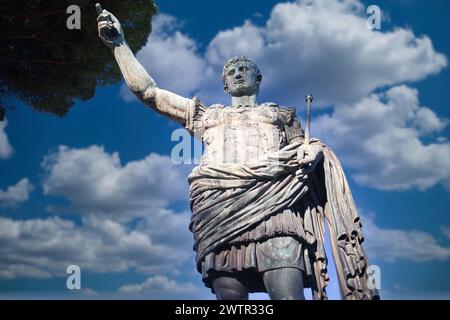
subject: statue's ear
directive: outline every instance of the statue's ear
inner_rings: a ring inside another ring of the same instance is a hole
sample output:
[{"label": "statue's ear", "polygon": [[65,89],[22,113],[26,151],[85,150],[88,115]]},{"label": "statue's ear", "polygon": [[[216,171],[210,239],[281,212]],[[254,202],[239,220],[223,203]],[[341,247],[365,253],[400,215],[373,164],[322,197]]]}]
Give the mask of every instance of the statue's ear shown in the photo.
[{"label": "statue's ear", "polygon": [[257,78],[256,83],[257,81],[257,85],[259,86],[262,80],[262,75],[258,75]]},{"label": "statue's ear", "polygon": [[225,93],[229,94],[228,87],[225,83],[224,88]]}]

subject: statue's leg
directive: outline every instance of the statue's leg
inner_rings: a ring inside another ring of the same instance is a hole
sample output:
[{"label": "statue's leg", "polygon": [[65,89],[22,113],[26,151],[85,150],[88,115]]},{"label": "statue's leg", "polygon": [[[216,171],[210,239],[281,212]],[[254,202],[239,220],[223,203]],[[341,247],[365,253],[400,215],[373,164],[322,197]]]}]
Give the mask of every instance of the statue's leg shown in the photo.
[{"label": "statue's leg", "polygon": [[218,276],[212,281],[212,285],[214,289],[216,296],[218,300],[248,300],[248,287],[236,278],[236,277],[225,275]]},{"label": "statue's leg", "polygon": [[258,261],[258,270],[263,273],[263,283],[271,299],[278,300],[299,300],[304,299],[303,288],[304,290],[303,275],[304,266],[303,257],[304,251],[302,242],[297,239],[290,236],[280,236],[266,240],[257,244],[257,248],[256,253]]},{"label": "statue's leg", "polygon": [[303,277],[303,272],[297,268],[285,267],[287,268],[282,268],[265,271],[263,275],[263,281],[266,289],[269,295],[272,300],[303,300],[305,299],[303,291],[304,290]]}]

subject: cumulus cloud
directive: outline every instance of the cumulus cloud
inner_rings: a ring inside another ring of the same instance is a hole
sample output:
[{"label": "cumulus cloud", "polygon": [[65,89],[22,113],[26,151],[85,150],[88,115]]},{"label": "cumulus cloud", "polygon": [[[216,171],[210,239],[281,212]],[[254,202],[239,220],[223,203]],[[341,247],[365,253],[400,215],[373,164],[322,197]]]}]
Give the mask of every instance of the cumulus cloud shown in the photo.
[{"label": "cumulus cloud", "polygon": [[447,65],[447,58],[434,50],[431,40],[427,36],[416,37],[412,31],[404,28],[397,28],[391,31],[373,32],[366,27],[366,14],[363,6],[359,1],[353,0],[340,1],[308,0],[277,4],[273,9],[270,17],[264,26],[259,27],[248,21],[241,26],[221,32],[210,42],[206,57],[211,64],[219,66],[229,57],[239,54],[249,55],[258,64],[263,74],[261,93],[270,99],[290,105],[298,105],[301,97],[306,93],[311,92],[317,94],[316,105],[325,105],[356,102],[378,88],[403,82],[419,80],[438,72]]},{"label": "cumulus cloud", "polygon": [[164,276],[153,276],[155,277],[150,277],[143,282],[138,284],[131,284],[120,287],[117,293],[121,294],[144,297],[150,299],[162,299],[187,298],[192,299],[200,294],[204,289],[197,286],[189,282],[179,282]]},{"label": "cumulus cloud", "polygon": [[[165,14],[159,14],[152,20],[152,32],[149,38],[147,45],[138,52],[137,56],[138,60],[145,66],[160,87],[189,97],[194,91],[198,90],[206,68],[206,63],[199,55],[197,51],[197,43],[187,35],[174,30],[180,26],[180,22],[173,17]],[[132,101],[134,96],[128,88],[124,85],[121,90],[122,97],[127,101]]]},{"label": "cumulus cloud", "polygon": [[[448,63],[446,56],[435,51],[431,39],[425,35],[417,36],[409,28],[401,27],[372,31],[367,28],[365,6],[358,0],[300,0],[275,5],[268,20],[261,25],[248,20],[239,26],[221,31],[210,41],[204,54],[200,54],[193,39],[179,31],[180,24],[174,17],[163,15],[155,21],[155,30],[145,49],[138,53],[138,57],[162,86],[169,89],[172,84],[178,88],[175,92],[188,96],[196,94],[207,103],[229,103],[229,98],[223,92],[220,76],[222,65],[231,56],[246,55],[258,64],[263,74],[260,100],[274,101],[282,105],[300,106],[304,93],[311,92],[315,95],[315,107],[332,106],[332,113],[319,118],[313,126],[314,134],[336,149],[345,166],[354,169],[353,176],[358,183],[385,190],[399,190],[414,188],[426,189],[438,183],[450,188],[450,171],[448,163],[449,147],[448,138],[436,135],[447,127],[449,120],[440,118],[432,109],[418,105],[417,91],[401,84],[421,80],[442,70]],[[192,61],[196,63],[188,63],[193,68],[186,71],[183,61]]]},{"label": "cumulus cloud", "polygon": [[13,208],[17,207],[21,203],[26,202],[29,198],[29,194],[34,188],[28,178],[22,178],[17,184],[10,186],[4,191],[0,189],[0,207],[4,207]]},{"label": "cumulus cloud", "polygon": [[46,174],[43,182],[44,194],[62,196],[71,201],[72,209],[82,214],[106,214],[110,218],[126,219],[146,215],[156,209],[166,206],[171,202],[187,198],[187,168],[175,165],[168,156],[163,156],[153,153],[141,160],[131,161],[123,165],[117,152],[107,153],[103,147],[94,145],[86,148],[75,149],[62,146],[55,152],[48,155],[44,160],[42,165]]},{"label": "cumulus cloud", "polygon": [[377,226],[371,216],[364,216],[362,220],[363,222],[363,230],[366,241],[366,249],[369,254],[369,258],[374,259],[378,259],[393,262],[403,259],[417,262],[421,262],[433,260],[446,260],[450,258],[450,247],[443,246],[437,241],[433,235],[422,231],[412,230],[387,229]]},{"label": "cumulus cloud", "polygon": [[[186,212],[176,212],[167,208],[177,200],[187,200],[187,168],[174,164],[169,157],[152,153],[143,159],[122,164],[118,153],[107,153],[101,146],[92,146],[78,149],[61,146],[55,151],[46,156],[42,164],[45,173],[43,181],[44,194],[64,197],[71,203],[70,212],[80,213],[81,219],[76,222],[56,216],[43,219],[16,220],[8,218],[0,217],[0,278],[8,279],[24,277],[41,278],[56,276],[65,276],[66,266],[73,264],[80,266],[82,271],[93,272],[123,272],[134,271],[150,275],[177,274],[182,266],[189,258],[193,259],[193,238],[188,229],[190,214]],[[17,184],[0,193],[0,200],[5,203],[12,204],[23,200],[27,195],[25,191],[31,188],[27,179],[23,179]],[[53,206],[53,214],[60,214],[65,211]]]},{"label": "cumulus cloud", "polygon": [[352,177],[360,184],[386,190],[401,190],[416,187],[422,189],[426,189],[438,183],[448,184],[450,180],[450,143],[446,140],[439,142],[436,138],[427,143],[422,142],[422,138],[426,135],[436,135],[448,125],[448,119],[441,119],[429,108],[419,104],[418,91],[406,86],[397,86],[379,94],[374,94],[353,105],[343,105],[335,108],[334,113],[321,116],[313,121],[314,134],[333,147],[337,152],[341,159],[353,172]]},{"label": "cumulus cloud", "polygon": [[371,93],[374,89],[407,81],[419,80],[437,72],[448,64],[445,56],[435,52],[430,39],[426,36],[416,37],[411,30],[400,28],[391,31],[375,32],[369,30],[366,25],[366,14],[363,6],[358,0],[341,1],[311,0],[277,4],[273,9],[270,18],[263,27],[259,27],[248,21],[239,27],[219,32],[209,45],[207,55],[208,61],[214,65],[220,65],[231,56],[244,53],[256,61],[263,74],[261,92],[264,97],[291,105],[298,105],[303,93],[312,92],[317,96],[316,105],[324,105],[355,102]]},{"label": "cumulus cloud", "polygon": [[[446,57],[436,52],[427,36],[416,37],[411,30],[403,28],[373,33],[367,29],[361,3],[355,0],[337,1],[312,0],[278,4],[274,8],[268,21],[261,27],[247,20],[243,25],[219,32],[209,45],[204,55],[199,54],[196,41],[179,31],[177,19],[161,14],[155,20],[149,43],[138,53],[138,57],[161,87],[186,96],[197,94],[208,102],[225,101],[220,80],[220,67],[230,56],[245,54],[259,64],[264,76],[261,92],[264,98],[288,105],[298,105],[298,99],[306,92],[314,92],[318,104],[336,106],[331,114],[318,117],[313,124],[314,133],[335,148],[344,163],[351,168],[358,183],[386,190],[403,189],[414,187],[425,189],[437,183],[449,183],[450,177],[448,163],[450,148],[448,141],[437,135],[449,124],[447,120],[439,118],[430,108],[419,105],[417,90],[397,84],[423,79],[438,72],[447,65]],[[66,265],[77,264],[84,270],[94,272],[122,272],[133,270],[151,275],[144,283],[122,286],[119,292],[133,294],[180,290],[184,293],[195,289],[191,283],[178,283],[161,274],[174,271],[192,255],[192,236],[187,229],[189,214],[163,209],[173,201],[185,200],[187,193],[186,172],[173,165],[169,157],[152,154],[141,160],[121,163],[119,153],[109,153],[99,146],[77,149],[63,146],[46,157],[42,165],[45,171],[44,194],[61,196],[69,200],[73,209],[82,214],[81,224],[56,217],[41,219],[16,220],[0,217],[0,278],[35,277],[39,278],[65,274]],[[366,218],[364,227],[369,255],[391,261],[402,259],[420,261],[449,259],[450,249],[439,244],[433,236],[424,232],[380,228],[370,218]],[[0,158],[9,157],[13,151],[4,132],[5,122],[0,124]],[[436,138],[430,144],[421,141],[430,135]],[[393,87],[373,95],[375,89]],[[140,220],[127,223],[135,218]]]},{"label": "cumulus cloud", "polygon": [[5,131],[5,129],[7,125],[7,121],[6,120],[4,121],[0,121],[0,159],[6,159],[10,158],[13,153],[13,149],[9,142],[8,136],[7,135]]},{"label": "cumulus cloud", "polygon": [[399,28],[379,32],[369,30],[366,25],[367,18],[363,4],[356,0],[306,0],[276,4],[273,9],[269,19],[260,27],[248,19],[243,25],[220,31],[210,42],[203,57],[197,51],[196,42],[187,35],[175,30],[179,27],[175,18],[163,15],[156,19],[154,31],[146,47],[139,52],[138,58],[149,70],[161,87],[189,96],[194,92],[209,103],[226,102],[220,78],[221,67],[231,56],[246,55],[258,64],[263,73],[262,98],[288,105],[298,105],[301,97],[308,91],[317,94],[316,105],[328,105],[342,103],[354,103],[379,88],[408,81],[421,80],[447,66],[447,58],[434,50],[431,40],[426,36],[417,37],[411,29]]},{"label": "cumulus cloud", "polygon": [[441,226],[440,228],[441,232],[445,237],[445,238],[450,240],[450,227],[448,226]]},{"label": "cumulus cloud", "polygon": [[[19,278],[43,278],[55,276],[65,276],[65,271],[68,265],[77,264],[82,271],[103,273],[108,272],[121,272],[134,271],[146,274],[175,274],[177,270],[188,258],[192,257],[192,237],[187,228],[189,216],[186,212],[178,214],[168,210],[160,210],[144,218],[146,228],[139,225],[135,228],[108,219],[90,216],[82,219],[82,224],[78,225],[71,221],[57,217],[41,219],[16,220],[0,217],[0,278],[6,279]],[[173,241],[166,241],[171,237]]]}]

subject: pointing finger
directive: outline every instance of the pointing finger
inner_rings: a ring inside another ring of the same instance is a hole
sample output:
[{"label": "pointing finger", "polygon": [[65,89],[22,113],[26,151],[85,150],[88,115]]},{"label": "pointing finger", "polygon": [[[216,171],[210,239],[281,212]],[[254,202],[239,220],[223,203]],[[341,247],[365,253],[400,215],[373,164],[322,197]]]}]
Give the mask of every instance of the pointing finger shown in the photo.
[{"label": "pointing finger", "polygon": [[96,10],[99,15],[101,14],[103,10],[101,5],[99,4],[101,3],[96,3],[95,6]]}]

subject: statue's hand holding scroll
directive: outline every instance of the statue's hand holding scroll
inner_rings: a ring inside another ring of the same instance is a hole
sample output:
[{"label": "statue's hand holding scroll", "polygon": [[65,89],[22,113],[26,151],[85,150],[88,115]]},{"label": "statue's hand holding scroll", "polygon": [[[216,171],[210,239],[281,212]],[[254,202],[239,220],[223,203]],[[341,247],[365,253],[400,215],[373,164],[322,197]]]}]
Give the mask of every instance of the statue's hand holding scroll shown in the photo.
[{"label": "statue's hand holding scroll", "polygon": [[124,34],[121,25],[119,21],[114,15],[109,12],[105,10],[101,10],[101,11],[97,8],[100,12],[97,19],[98,25],[98,32],[99,36],[106,45],[111,49],[113,49],[121,44],[125,42]]}]

